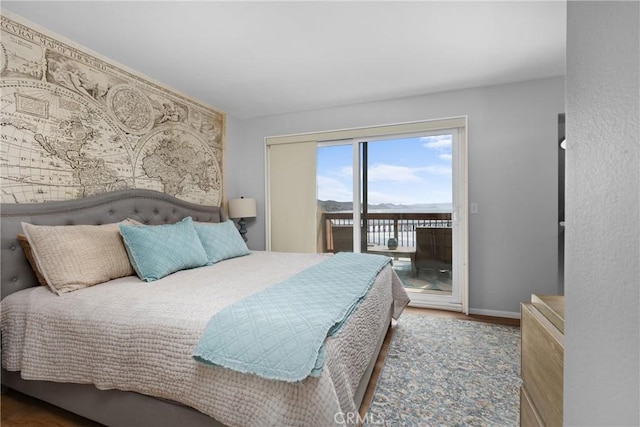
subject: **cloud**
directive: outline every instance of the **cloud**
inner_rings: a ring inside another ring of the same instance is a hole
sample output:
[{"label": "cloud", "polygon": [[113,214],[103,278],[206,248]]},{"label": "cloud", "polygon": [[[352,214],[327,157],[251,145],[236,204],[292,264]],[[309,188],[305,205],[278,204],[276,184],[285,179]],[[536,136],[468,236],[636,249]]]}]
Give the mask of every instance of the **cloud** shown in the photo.
[{"label": "cloud", "polygon": [[352,187],[344,183],[337,179],[325,176],[317,176],[317,196],[318,200],[352,201]]},{"label": "cloud", "polygon": [[[369,167],[368,174],[369,182],[389,181],[396,182],[422,182],[425,180],[419,175],[425,172],[430,174],[439,175],[451,175],[452,171],[450,166],[444,166],[434,165],[422,167],[410,167],[387,164],[376,164]],[[345,167],[341,171],[342,176],[352,177],[352,168]]]},{"label": "cloud", "polygon": [[436,165],[432,166],[428,166],[420,169],[431,174],[438,175],[451,175],[452,173],[452,168],[448,166],[438,166]]},{"label": "cloud", "polygon": [[448,153],[443,153],[438,155],[439,158],[444,160],[448,160],[448,161],[452,160],[452,155]]},{"label": "cloud", "polygon": [[[432,181],[425,179],[421,179],[419,185],[414,182],[405,184],[397,181],[393,182],[382,182],[370,185],[369,189],[368,200],[370,204],[389,203],[411,205],[409,204],[450,202],[451,196],[451,182],[438,183],[440,180]],[[319,175],[317,179],[317,199],[322,200],[332,200],[344,202],[352,201],[352,180],[337,179],[332,176],[325,176]],[[450,174],[450,169],[433,166],[428,168],[423,168],[422,173],[426,172],[434,174]]]},{"label": "cloud", "polygon": [[[317,183],[318,191],[317,200],[332,200],[344,202],[347,201],[352,201],[352,191],[351,184],[347,185],[339,180],[330,177],[322,176],[317,176]],[[419,196],[415,195],[413,191],[408,194],[401,194],[403,189],[398,187],[398,192],[392,193],[388,193],[370,190],[368,196],[369,204],[391,203],[400,204],[414,204],[423,202]]]},{"label": "cloud", "polygon": [[441,135],[422,137],[420,139],[424,147],[431,149],[435,149],[441,151],[450,151],[452,146],[452,137],[449,133],[444,135]]},{"label": "cloud", "polygon": [[422,180],[417,174],[423,168],[413,168],[409,167],[385,164],[375,164],[368,169],[368,175],[369,181],[385,181],[408,182],[418,182]]},{"label": "cloud", "polygon": [[351,166],[345,166],[341,168],[340,168],[338,172],[336,174],[337,176],[352,177],[353,175],[353,167]]}]

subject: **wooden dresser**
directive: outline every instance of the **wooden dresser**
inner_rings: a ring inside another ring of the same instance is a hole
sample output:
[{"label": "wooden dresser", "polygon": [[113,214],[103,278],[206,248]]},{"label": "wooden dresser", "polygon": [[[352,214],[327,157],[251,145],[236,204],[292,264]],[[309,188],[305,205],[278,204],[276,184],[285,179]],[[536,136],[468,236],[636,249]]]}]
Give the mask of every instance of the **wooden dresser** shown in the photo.
[{"label": "wooden dresser", "polygon": [[522,383],[520,399],[520,425],[524,427],[533,426],[546,426],[551,427],[562,426],[563,420],[563,368],[564,350],[563,346],[564,326],[564,296],[538,295],[532,294],[531,303],[521,303],[521,371]]}]

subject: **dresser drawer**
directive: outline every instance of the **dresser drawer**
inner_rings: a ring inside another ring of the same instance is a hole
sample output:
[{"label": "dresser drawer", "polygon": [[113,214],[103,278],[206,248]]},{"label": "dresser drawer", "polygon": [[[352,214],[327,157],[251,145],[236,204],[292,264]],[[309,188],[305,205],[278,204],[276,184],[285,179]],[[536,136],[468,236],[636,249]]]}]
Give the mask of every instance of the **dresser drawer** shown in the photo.
[{"label": "dresser drawer", "polygon": [[544,427],[542,421],[524,387],[523,385],[520,390],[520,427]]},{"label": "dresser drawer", "polygon": [[526,399],[544,425],[549,426],[561,426],[563,421],[563,359],[564,355],[563,346],[563,334],[546,317],[531,304],[521,304],[521,330],[522,338],[521,347],[521,372],[524,390],[527,394]]}]

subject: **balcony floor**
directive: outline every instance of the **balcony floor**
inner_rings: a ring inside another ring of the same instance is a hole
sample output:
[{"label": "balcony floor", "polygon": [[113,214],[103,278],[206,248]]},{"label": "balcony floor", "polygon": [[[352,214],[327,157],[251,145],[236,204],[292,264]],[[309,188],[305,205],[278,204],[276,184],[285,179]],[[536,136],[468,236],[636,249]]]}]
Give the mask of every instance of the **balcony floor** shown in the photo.
[{"label": "balcony floor", "polygon": [[393,267],[408,292],[414,292],[426,294],[450,295],[452,290],[451,275],[451,271],[442,272],[438,270],[421,270],[418,276],[411,270],[411,262],[409,258],[404,258],[400,257],[393,261]]}]

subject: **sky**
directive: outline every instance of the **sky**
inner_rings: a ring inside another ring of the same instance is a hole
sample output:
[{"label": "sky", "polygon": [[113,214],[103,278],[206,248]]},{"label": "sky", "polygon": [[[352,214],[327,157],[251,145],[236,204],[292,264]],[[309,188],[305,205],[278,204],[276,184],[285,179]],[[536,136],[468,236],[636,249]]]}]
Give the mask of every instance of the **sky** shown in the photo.
[{"label": "sky", "polygon": [[[452,203],[452,139],[450,134],[368,142],[369,169],[369,204],[391,203],[400,204]],[[319,200],[352,201],[352,145],[318,147],[317,166],[317,194]]]}]

